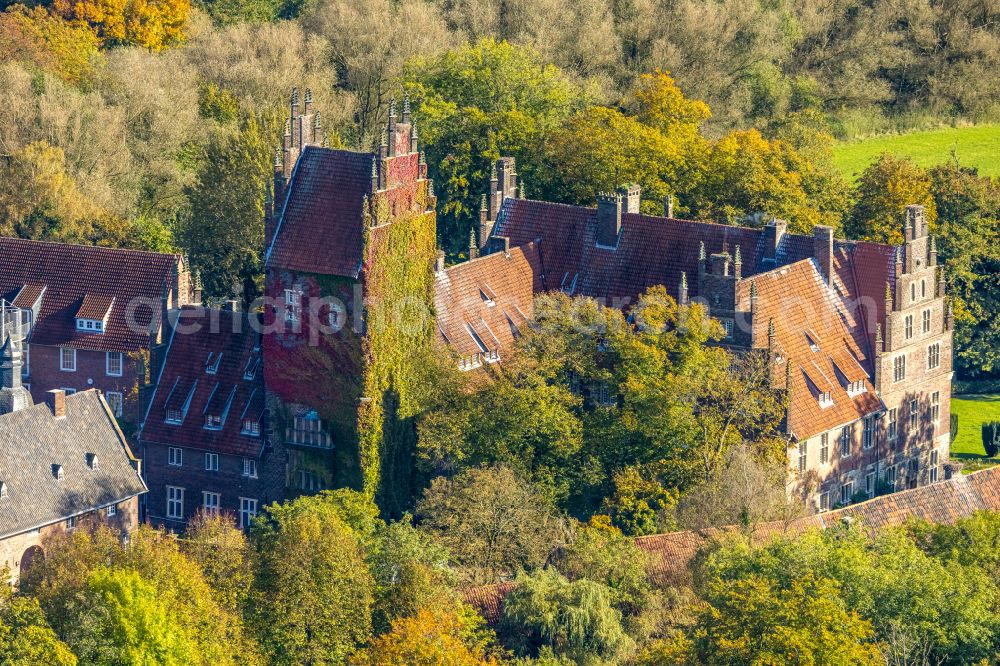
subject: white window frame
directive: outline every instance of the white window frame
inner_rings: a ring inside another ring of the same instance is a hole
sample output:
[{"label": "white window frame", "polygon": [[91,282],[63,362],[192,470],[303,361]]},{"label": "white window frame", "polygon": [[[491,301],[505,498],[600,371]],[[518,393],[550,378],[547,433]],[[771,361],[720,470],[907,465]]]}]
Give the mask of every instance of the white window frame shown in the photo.
[{"label": "white window frame", "polygon": [[911,399],[908,414],[908,423],[909,433],[912,435],[916,433],[919,427],[918,406],[918,399]]},{"label": "white window frame", "polygon": [[242,476],[248,478],[256,479],[258,477],[256,460],[249,457],[243,457],[243,469]]},{"label": "white window frame", "polygon": [[938,479],[938,472],[939,456],[937,450],[932,450],[930,454],[930,458],[929,475],[930,483],[936,483]]},{"label": "white window frame", "polygon": [[294,289],[285,289],[285,321],[289,323],[294,323],[299,321],[302,301],[302,291]]},{"label": "white window frame", "polygon": [[798,470],[800,474],[805,472],[808,468],[808,441],[804,441],[799,443],[798,460]]},{"label": "white window frame", "polygon": [[820,436],[820,464],[826,464],[829,462],[829,433],[822,433]]},{"label": "white window frame", "polygon": [[870,497],[868,498],[874,497],[877,488],[876,485],[876,476],[874,472],[866,473],[865,480],[865,486],[866,494]]},{"label": "white window frame", "polygon": [[934,424],[938,423],[940,416],[940,391],[936,391],[931,393],[931,419]]},{"label": "white window frame", "polygon": [[892,408],[888,410],[888,416],[887,437],[890,441],[890,445],[894,445],[895,441],[898,437],[898,408]]},{"label": "white window frame", "polygon": [[910,340],[913,336],[913,315],[912,314],[904,316],[904,335],[905,339]]},{"label": "white window frame", "polygon": [[893,360],[893,382],[897,383],[905,380],[906,376],[906,354],[897,355]]},{"label": "white window frame", "polygon": [[[62,347],[60,349],[60,371],[65,372],[76,372],[77,362],[76,348]],[[68,359],[70,363],[66,363]],[[67,359],[67,353],[69,356]]]},{"label": "white window frame", "polygon": [[183,520],[184,516],[184,498],[185,490],[183,487],[171,486],[166,486],[167,496],[166,509],[167,519]]},{"label": "white window frame", "polygon": [[819,512],[825,512],[830,510],[830,495],[829,491],[825,491],[820,494],[819,499]]},{"label": "white window frame", "polygon": [[840,452],[841,458],[849,458],[853,453],[853,424],[842,427],[840,434]]},{"label": "white window frame", "polygon": [[863,428],[863,449],[871,449],[874,444],[874,437],[875,425],[873,417],[866,417],[862,420]]},{"label": "white window frame", "polygon": [[123,393],[116,391],[109,391],[105,393],[106,401],[114,416],[121,417],[123,413]]},{"label": "white window frame", "polygon": [[117,515],[117,504],[109,504],[105,509],[105,513],[107,517],[113,517]]},{"label": "white window frame", "polygon": [[221,494],[216,492],[208,491],[203,491],[202,495],[203,495],[202,507],[204,512],[209,515],[216,516],[219,514],[221,503]]},{"label": "white window frame", "polygon": [[180,467],[183,466],[183,449],[180,447],[168,447],[168,466]]},{"label": "white window frame", "polygon": [[258,500],[254,498],[239,497],[240,507],[240,525],[241,529],[247,529],[250,525],[252,521],[256,516],[258,512]]},{"label": "white window frame", "polygon": [[[124,363],[122,352],[107,351],[106,354],[106,376],[121,377],[123,374],[123,367]],[[117,361],[117,370],[115,370],[113,361]]]},{"label": "white window frame", "polygon": [[854,492],[854,484],[853,480],[848,480],[841,485],[841,504],[845,505],[849,505],[852,503]]},{"label": "white window frame", "polygon": [[931,309],[927,308],[922,311],[922,324],[921,331],[925,334],[930,332],[931,328]]},{"label": "white window frame", "polygon": [[219,458],[217,453],[205,452],[205,471],[211,471],[215,472],[219,471]]}]

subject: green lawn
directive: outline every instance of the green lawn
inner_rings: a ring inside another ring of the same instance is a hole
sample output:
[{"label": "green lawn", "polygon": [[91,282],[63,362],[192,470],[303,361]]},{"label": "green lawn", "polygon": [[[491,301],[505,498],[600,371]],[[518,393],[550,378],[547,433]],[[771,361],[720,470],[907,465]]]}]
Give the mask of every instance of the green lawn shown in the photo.
[{"label": "green lawn", "polygon": [[[962,395],[953,397],[951,404],[952,414],[958,415],[958,433],[951,447],[952,457],[965,461],[973,467],[978,467],[978,464],[986,461],[981,435],[981,426],[984,421],[1000,421],[1000,395]],[[991,460],[1000,463],[998,459]]]},{"label": "green lawn", "polygon": [[980,175],[1000,176],[1000,123],[958,128],[949,128],[896,135],[877,136],[857,141],[839,143],[834,146],[834,160],[837,167],[849,180],[853,180],[883,152],[909,157],[920,166],[929,167],[950,160],[954,151],[960,164],[978,168]]}]

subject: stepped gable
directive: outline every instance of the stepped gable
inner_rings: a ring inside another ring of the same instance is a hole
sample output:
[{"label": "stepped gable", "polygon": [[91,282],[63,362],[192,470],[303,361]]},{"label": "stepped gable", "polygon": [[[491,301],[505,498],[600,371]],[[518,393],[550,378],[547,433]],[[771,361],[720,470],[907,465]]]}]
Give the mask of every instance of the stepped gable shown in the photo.
[{"label": "stepped gable", "polygon": [[372,154],[310,146],[305,146],[292,174],[279,224],[266,258],[267,266],[303,272],[356,278],[361,270],[363,246],[363,200],[372,190]]}]

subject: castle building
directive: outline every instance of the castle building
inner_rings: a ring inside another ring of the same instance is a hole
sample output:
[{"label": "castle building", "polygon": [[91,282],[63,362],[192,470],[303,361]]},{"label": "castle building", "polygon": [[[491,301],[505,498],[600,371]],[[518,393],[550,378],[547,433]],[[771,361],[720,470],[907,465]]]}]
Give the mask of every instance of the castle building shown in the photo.
[{"label": "castle building", "polygon": [[152,524],[179,531],[199,512],[228,515],[244,529],[265,505],[284,499],[286,463],[283,446],[272,439],[266,413],[260,332],[253,315],[232,310],[186,306],[171,315],[172,329],[161,353],[154,354],[155,383],[139,438],[149,491],[145,499],[145,519]]},{"label": "castle building", "polygon": [[139,387],[145,383],[149,349],[162,335],[161,323],[164,310],[200,299],[193,286],[185,259],[180,255],[166,254],[0,237],[0,309],[4,314],[0,319],[0,337],[7,333],[23,344],[22,382],[35,401],[42,401],[49,391],[58,388],[69,394],[93,388],[100,390],[129,435],[133,435],[141,414]]},{"label": "castle building", "polygon": [[393,103],[377,150],[370,152],[334,150],[317,145],[320,124],[308,91],[301,108],[297,91],[293,91],[283,147],[276,156],[272,208],[266,227],[265,276],[265,374],[275,434],[288,449],[290,492],[310,492],[349,484],[374,493],[393,466],[386,439],[413,437],[412,424],[394,428],[395,415],[409,400],[407,385],[418,355],[412,353],[401,358],[392,349],[418,350],[432,341],[431,308],[435,238],[434,193],[407,100],[399,116]]},{"label": "castle building", "polygon": [[469,370],[500,359],[512,347],[517,327],[532,316],[531,295],[552,290],[597,299],[605,305],[628,310],[649,287],[662,284],[682,304],[700,301],[725,329],[725,346],[737,351],[757,350],[770,360],[774,385],[787,391],[788,492],[805,497],[816,510],[825,510],[889,491],[931,484],[949,475],[949,423],[953,318],[944,293],[944,283],[922,206],[906,208],[903,246],[835,239],[832,228],[817,225],[812,236],[789,233],[785,222],[773,220],[760,229],[674,219],[669,198],[662,217],[639,213],[641,190],[635,185],[598,196],[596,208],[520,199],[513,159],[498,160],[481,210],[480,237],[468,262],[437,271],[435,300],[439,337],[458,350],[460,368]]},{"label": "castle building", "polygon": [[84,522],[99,522],[119,531],[124,538],[139,525],[139,497],[147,491],[140,475],[139,459],[135,458],[109,404],[98,391],[91,389],[69,395],[58,389],[47,392],[44,402],[36,404],[21,382],[22,344],[8,335],[0,346],[0,571],[7,567],[12,585],[35,559],[44,554],[45,538],[54,533],[74,529]]}]

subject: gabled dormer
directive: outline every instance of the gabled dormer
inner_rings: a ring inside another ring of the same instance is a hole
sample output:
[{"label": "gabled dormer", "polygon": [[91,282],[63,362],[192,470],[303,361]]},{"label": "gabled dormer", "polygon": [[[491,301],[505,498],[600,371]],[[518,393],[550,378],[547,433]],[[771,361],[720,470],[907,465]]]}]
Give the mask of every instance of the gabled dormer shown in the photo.
[{"label": "gabled dormer", "polygon": [[214,388],[204,408],[204,413],[205,419],[203,428],[210,430],[221,430],[224,426],[237,389],[235,385],[227,392],[217,383]]},{"label": "gabled dormer", "polygon": [[106,329],[108,320],[115,301],[115,297],[88,293],[84,297],[75,315],[75,328],[78,333],[93,334],[103,334]]}]

